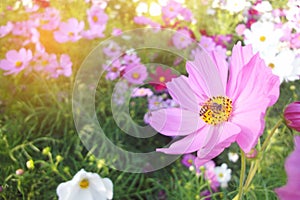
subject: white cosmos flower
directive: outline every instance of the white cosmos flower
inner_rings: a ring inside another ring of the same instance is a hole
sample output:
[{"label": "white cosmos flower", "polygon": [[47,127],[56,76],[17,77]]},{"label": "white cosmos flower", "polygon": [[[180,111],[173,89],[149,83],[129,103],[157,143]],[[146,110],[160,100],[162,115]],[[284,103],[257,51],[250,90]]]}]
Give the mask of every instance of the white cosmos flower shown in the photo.
[{"label": "white cosmos flower", "polygon": [[300,75],[300,57],[297,57],[295,52],[289,49],[284,49],[279,53],[275,55],[270,54],[263,56],[263,58],[267,66],[271,67],[274,74],[280,77],[280,82],[287,81],[294,81],[299,79]]},{"label": "white cosmos flower", "polygon": [[237,13],[243,11],[246,7],[250,6],[250,3],[248,1],[244,0],[227,0],[224,8],[225,9],[232,13]]},{"label": "white cosmos flower", "polygon": [[224,163],[220,166],[218,166],[214,168],[214,171],[216,175],[217,179],[220,184],[222,188],[226,188],[228,185],[229,180],[230,182],[231,176],[231,169],[229,169],[227,168],[227,164]]},{"label": "white cosmos flower", "polygon": [[251,30],[247,29],[244,31],[245,39],[244,41],[246,45],[250,44],[252,45],[254,53],[259,52],[263,55],[266,52],[274,51],[271,53],[277,53],[277,47],[280,42],[280,38],[282,37],[283,33],[283,31],[279,29],[275,29],[274,23],[265,21],[265,22],[258,21],[258,22],[253,23],[251,26]]},{"label": "white cosmos flower", "polygon": [[59,198],[59,200],[108,200],[112,199],[113,195],[113,184],[111,180],[107,178],[102,178],[96,173],[87,172],[83,169],[81,169],[73,178],[72,180],[59,184],[56,191]]},{"label": "white cosmos flower", "polygon": [[238,154],[233,152],[229,152],[228,154],[228,158],[230,161],[235,163],[235,161],[236,163],[239,158],[239,155]]}]

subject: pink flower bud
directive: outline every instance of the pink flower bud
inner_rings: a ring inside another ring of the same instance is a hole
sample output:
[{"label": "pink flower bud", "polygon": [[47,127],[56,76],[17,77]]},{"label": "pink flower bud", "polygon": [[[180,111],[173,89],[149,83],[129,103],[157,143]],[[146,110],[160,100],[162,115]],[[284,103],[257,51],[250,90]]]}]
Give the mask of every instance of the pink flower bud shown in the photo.
[{"label": "pink flower bud", "polygon": [[300,101],[297,101],[290,104],[285,108],[284,112],[284,116],[286,123],[287,126],[299,132],[300,132]]}]

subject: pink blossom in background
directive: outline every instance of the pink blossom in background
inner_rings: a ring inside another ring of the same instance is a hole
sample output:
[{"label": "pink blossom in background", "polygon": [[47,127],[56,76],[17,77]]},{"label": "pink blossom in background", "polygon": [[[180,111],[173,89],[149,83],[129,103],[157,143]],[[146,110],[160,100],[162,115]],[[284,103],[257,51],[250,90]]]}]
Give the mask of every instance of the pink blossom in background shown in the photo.
[{"label": "pink blossom in background", "polygon": [[40,23],[40,27],[45,30],[53,30],[57,28],[59,26],[61,18],[60,15],[60,11],[52,7],[47,7],[44,11],[43,13],[38,13],[34,15],[32,15],[32,18],[38,18]]},{"label": "pink blossom in background", "polygon": [[286,121],[287,126],[299,132],[300,132],[300,101],[296,101],[296,102],[291,103],[285,108],[284,113],[284,117]]},{"label": "pink blossom in background", "polygon": [[216,44],[217,45],[221,46],[221,47],[225,48],[228,46],[226,45],[232,42],[232,35],[228,34],[226,35],[215,35],[211,36],[213,40]]},{"label": "pink blossom in background", "polygon": [[253,56],[251,45],[242,47],[239,42],[233,49],[229,68],[225,59],[213,52],[209,55],[203,51],[196,50],[195,60],[187,62],[186,66],[189,77],[181,76],[166,84],[171,97],[180,105],[180,108],[167,108],[151,112],[150,125],[156,130],[162,134],[168,136],[186,136],[181,139],[173,143],[167,148],[156,149],[157,151],[169,154],[182,154],[191,153],[197,151],[197,157],[195,161],[196,165],[201,165],[210,160],[218,155],[233,142],[237,142],[241,149],[247,153],[255,146],[259,137],[263,133],[264,125],[264,116],[267,108],[275,103],[278,99],[280,82],[278,77],[272,74],[272,71],[257,54]]},{"label": "pink blossom in background", "polygon": [[191,38],[190,33],[188,30],[184,29],[179,29],[179,31],[178,29],[174,35],[173,34],[172,41],[174,45],[177,49],[184,49],[188,47],[193,41]]},{"label": "pink blossom in background", "polygon": [[134,16],[134,21],[136,24],[145,25],[149,25],[150,27],[157,28],[161,26],[160,24],[155,22],[148,18],[143,16],[136,16],[135,18]]},{"label": "pink blossom in background", "polygon": [[4,37],[10,33],[12,31],[13,27],[13,23],[9,21],[6,25],[0,26],[0,38]]},{"label": "pink blossom in background", "polygon": [[31,50],[26,50],[25,48],[21,48],[19,51],[13,50],[8,51],[6,54],[6,59],[4,59],[0,60],[0,69],[1,69],[7,72],[3,73],[6,75],[13,74],[17,74],[26,68],[29,64],[32,58],[32,54]]},{"label": "pink blossom in background", "polygon": [[28,25],[27,21],[19,21],[21,22],[16,22],[14,25],[13,29],[12,30],[12,34],[18,36],[26,36],[28,33],[29,28]]},{"label": "pink blossom in background", "polygon": [[54,33],[54,37],[56,41],[60,43],[69,42],[75,42],[82,38],[81,37],[80,33],[83,31],[84,27],[84,23],[83,21],[79,22],[78,21],[76,18],[71,18],[66,22],[61,22],[59,26],[59,30],[55,31]]},{"label": "pink blossom in background", "polygon": [[87,11],[88,20],[90,27],[99,26],[105,25],[107,22],[108,18],[107,14],[105,14],[104,10],[100,7],[96,5],[94,5],[89,9]]},{"label": "pink blossom in background", "polygon": [[298,49],[300,48],[300,33],[296,33],[292,34],[291,38],[290,43],[291,48]]},{"label": "pink blossom in background", "polygon": [[203,35],[202,37],[201,35],[201,38],[199,42],[199,45],[202,47],[207,51],[209,51],[209,52],[214,50],[216,46],[216,44],[211,37],[208,37]]},{"label": "pink blossom in background", "polygon": [[40,35],[39,31],[35,28],[31,28],[28,36],[28,39],[23,42],[23,46],[28,45],[26,44],[32,43],[36,44],[40,42]]},{"label": "pink blossom in background", "polygon": [[124,69],[125,68],[121,63],[119,59],[115,60],[111,63],[112,64],[108,66],[104,66],[105,70],[107,71],[106,78],[108,80],[115,80],[115,79],[120,77],[121,75],[121,73]]},{"label": "pink blossom in background", "polygon": [[138,56],[134,53],[130,54],[125,54],[123,57],[123,61],[122,59],[123,64],[129,67],[132,67],[137,65],[140,64],[140,57]]},{"label": "pink blossom in background", "polygon": [[155,73],[152,73],[148,76],[150,76],[150,81],[149,83],[153,86],[156,91],[162,91],[166,89],[166,83],[172,80],[172,78],[178,77],[177,76],[177,75],[172,73],[171,69],[170,68],[164,69],[163,67],[159,66],[156,69]]},{"label": "pink blossom in background", "polygon": [[172,0],[170,1],[169,1],[167,5],[162,7],[162,15],[165,22],[167,22],[177,17],[180,13],[182,9],[183,8],[181,4],[173,0]]},{"label": "pink blossom in background", "polygon": [[181,16],[183,17],[185,21],[192,21],[193,14],[192,14],[191,10],[190,10],[186,8],[182,8],[180,12]]},{"label": "pink blossom in background", "polygon": [[[163,108],[169,107],[165,102],[162,96],[153,95],[149,97],[148,100],[148,109],[151,111],[157,110]],[[151,115],[150,112],[149,114]]]},{"label": "pink blossom in background", "polygon": [[107,46],[103,48],[103,53],[107,56],[111,58],[113,58],[119,56],[120,56],[121,52],[121,48],[116,42],[112,41],[107,45]]},{"label": "pink blossom in background", "polygon": [[196,162],[196,157],[194,161],[195,163],[196,173],[199,174],[201,173],[201,167],[204,167],[204,176],[205,180],[209,181],[211,187],[213,191],[217,191],[220,184],[215,173],[215,168],[216,166],[214,161],[210,160],[201,165],[199,165],[199,162]]},{"label": "pink blossom in background", "polygon": [[287,176],[287,183],[285,186],[275,189],[275,191],[277,194],[280,200],[299,200],[300,198],[300,189],[299,191],[300,185],[300,136],[295,136],[294,141],[295,150],[289,155],[285,162],[285,168]]},{"label": "pink blossom in background", "polygon": [[244,31],[246,28],[247,27],[243,24],[238,24],[235,29],[236,33],[240,36],[242,36]]},{"label": "pink blossom in background", "polygon": [[118,28],[113,28],[113,30],[111,34],[113,36],[118,36],[122,34],[122,30]]},{"label": "pink blossom in background", "polygon": [[57,58],[55,54],[49,54],[44,50],[42,51],[37,51],[34,55],[33,59],[32,60],[32,69],[38,72],[42,72],[46,73],[47,71],[48,70],[53,68],[54,67],[52,66],[57,64]]},{"label": "pink blossom in background", "polygon": [[55,63],[56,64],[51,64],[51,68],[49,69],[50,75],[53,78],[57,78],[61,75],[68,77],[70,77],[72,73],[72,65],[73,65],[71,61],[70,56],[67,54],[63,54],[60,56],[60,60]]},{"label": "pink blossom in background", "polygon": [[153,95],[153,91],[152,93],[151,89],[147,88],[143,88],[144,87],[140,88],[134,88],[133,92],[131,96],[132,97],[142,97],[146,96],[149,97]]},{"label": "pink blossom in background", "polygon": [[83,32],[81,34],[83,38],[91,40],[92,39],[98,38],[102,38],[106,35],[103,34],[104,30],[105,32],[106,26],[104,25],[100,26],[93,26],[91,29],[82,31]]},{"label": "pink blossom in background", "polygon": [[147,68],[143,65],[136,65],[138,66],[129,67],[125,69],[125,74],[123,76],[129,83],[136,84],[143,84],[143,83],[146,79],[148,75]]},{"label": "pink blossom in background", "polygon": [[191,154],[186,154],[184,155],[183,156],[181,162],[183,165],[189,168],[189,167],[194,165],[194,161],[196,157],[195,155]]}]

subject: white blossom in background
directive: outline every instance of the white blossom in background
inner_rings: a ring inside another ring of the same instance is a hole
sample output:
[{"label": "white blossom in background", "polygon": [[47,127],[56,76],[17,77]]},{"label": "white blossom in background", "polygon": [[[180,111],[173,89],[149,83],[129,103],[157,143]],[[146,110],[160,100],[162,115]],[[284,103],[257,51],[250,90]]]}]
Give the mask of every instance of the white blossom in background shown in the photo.
[{"label": "white blossom in background", "polygon": [[228,185],[228,183],[231,179],[231,169],[228,169],[228,168],[227,164],[224,163],[220,166],[218,166],[214,168],[214,171],[216,175],[217,179],[220,184],[222,188],[226,188]]},{"label": "white blossom in background", "polygon": [[278,51],[278,47],[280,42],[280,38],[283,36],[283,32],[279,29],[275,29],[275,27],[274,23],[265,21],[266,22],[257,21],[259,22],[256,22],[251,25],[251,29],[246,29],[244,32],[245,39],[244,41],[246,45],[251,44],[253,48],[253,52],[255,53],[259,51],[262,57],[265,54],[270,54],[268,53],[276,54]]},{"label": "white blossom in background", "polygon": [[280,77],[280,82],[287,81],[294,81],[299,79],[300,75],[300,57],[297,57],[295,52],[289,49],[284,49],[286,50],[283,50],[279,53],[275,55],[269,55],[263,57],[267,66],[271,67],[274,74]]},{"label": "white blossom in background", "polygon": [[59,198],[59,200],[111,200],[113,197],[113,184],[111,180],[107,178],[102,178],[96,173],[87,172],[83,169],[81,169],[73,178],[72,180],[59,184],[56,191]]},{"label": "white blossom in background", "polygon": [[229,152],[228,155],[229,162],[230,161],[235,163],[235,161],[236,163],[239,158],[239,155],[238,154],[233,152]]}]

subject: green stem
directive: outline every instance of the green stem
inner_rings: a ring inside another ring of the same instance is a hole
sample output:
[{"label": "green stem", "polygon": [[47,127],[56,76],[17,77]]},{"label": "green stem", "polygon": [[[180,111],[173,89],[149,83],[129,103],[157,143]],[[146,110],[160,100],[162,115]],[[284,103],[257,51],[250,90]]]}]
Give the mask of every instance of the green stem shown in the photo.
[{"label": "green stem", "polygon": [[255,162],[254,166],[249,172],[249,174],[246,180],[244,188],[244,191],[247,191],[255,175],[259,165],[260,161],[262,160],[264,151],[265,151],[269,144],[271,139],[275,133],[278,127],[282,124],[283,120],[284,119],[280,119],[275,125],[272,129],[270,134],[269,134],[264,142],[260,151],[260,152],[259,156]]},{"label": "green stem", "polygon": [[240,178],[239,189],[238,196],[238,200],[241,200],[243,195],[243,185],[245,176],[246,168],[246,159],[245,154],[241,148],[241,167]]}]

